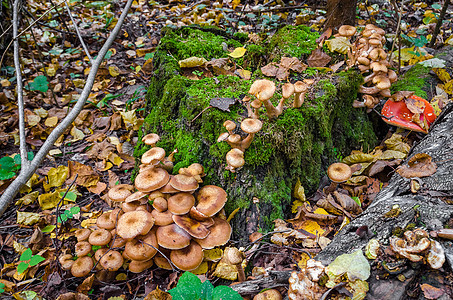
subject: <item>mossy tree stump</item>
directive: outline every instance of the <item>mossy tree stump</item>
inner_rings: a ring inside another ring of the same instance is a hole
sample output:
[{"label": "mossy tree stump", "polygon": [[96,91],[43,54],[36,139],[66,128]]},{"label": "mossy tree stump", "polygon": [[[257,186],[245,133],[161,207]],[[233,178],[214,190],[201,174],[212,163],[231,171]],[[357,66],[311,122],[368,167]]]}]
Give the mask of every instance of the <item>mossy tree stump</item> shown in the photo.
[{"label": "mossy tree stump", "polygon": [[[249,44],[245,35],[230,36],[221,30],[213,28],[187,27],[176,29],[166,28],[153,60],[154,72],[148,92],[147,114],[141,135],[154,132],[162,136],[158,146],[162,147],[169,153],[177,147],[176,162],[174,172],[195,162],[201,163],[205,168],[204,184],[213,184],[221,186],[228,192],[229,200],[225,208],[228,215],[237,208],[241,208],[232,221],[235,239],[246,239],[249,233],[259,230],[270,231],[273,219],[289,217],[291,213],[291,192],[298,178],[308,192],[313,192],[317,187],[329,164],[338,160],[339,155],[347,155],[353,149],[371,150],[378,142],[365,111],[352,108],[351,104],[357,96],[357,90],[363,79],[357,72],[351,71],[330,75],[320,75],[316,69],[309,68],[302,74],[291,74],[291,82],[304,78],[315,78],[315,83],[300,109],[287,107],[282,115],[274,121],[268,121],[263,108],[261,115],[263,127],[245,153],[246,166],[234,173],[225,170],[225,155],[231,149],[226,142],[217,143],[217,137],[225,130],[222,125],[224,121],[231,120],[239,124],[247,115],[247,111],[240,101],[230,107],[230,113],[216,108],[209,108],[194,120],[199,113],[210,105],[210,100],[217,97],[240,99],[247,93],[253,81],[264,77],[259,70],[268,58],[277,61],[283,56],[294,56],[304,60],[316,46],[315,40],[319,35],[302,26],[286,26],[279,30],[273,37],[258,44]],[[245,56],[235,60],[236,64],[253,72],[251,80],[245,80],[235,76],[218,76],[196,80],[191,80],[183,76],[177,61],[194,56],[203,57],[208,60],[215,58],[228,57],[228,51],[243,45],[248,50]],[[277,91],[272,100],[275,104],[280,99],[281,85],[285,83],[276,81]],[[135,153],[138,158],[149,148],[140,142]]]}]

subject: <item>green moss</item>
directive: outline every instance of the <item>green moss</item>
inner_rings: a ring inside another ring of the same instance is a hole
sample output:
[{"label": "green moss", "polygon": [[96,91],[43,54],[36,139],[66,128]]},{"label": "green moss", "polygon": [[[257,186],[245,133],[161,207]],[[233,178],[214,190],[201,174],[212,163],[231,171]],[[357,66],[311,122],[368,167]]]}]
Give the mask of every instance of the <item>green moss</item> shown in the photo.
[{"label": "green moss", "polygon": [[282,56],[299,57],[306,56],[312,52],[317,46],[316,40],[319,36],[319,33],[310,31],[312,30],[308,27],[303,25],[293,26],[288,25],[278,30],[272,37],[267,47],[270,56],[273,61],[279,61]]},{"label": "green moss", "polygon": [[426,90],[430,87],[426,80],[430,77],[429,74],[430,68],[423,66],[419,64],[416,64],[405,73],[397,79],[399,80],[393,84],[391,88],[392,92],[401,91],[403,90],[414,91],[416,95],[425,99],[427,98]]}]

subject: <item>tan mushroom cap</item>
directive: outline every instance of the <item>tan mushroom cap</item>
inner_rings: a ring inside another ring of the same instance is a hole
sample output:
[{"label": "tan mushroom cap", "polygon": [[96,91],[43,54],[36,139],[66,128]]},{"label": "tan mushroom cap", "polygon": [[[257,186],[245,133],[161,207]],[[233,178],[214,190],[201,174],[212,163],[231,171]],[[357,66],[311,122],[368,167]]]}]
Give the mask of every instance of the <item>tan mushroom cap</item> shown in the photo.
[{"label": "tan mushroom cap", "polygon": [[263,101],[267,100],[271,98],[275,92],[276,88],[274,82],[264,79],[260,79],[262,80],[256,80],[251,86],[249,90],[249,93],[256,96],[258,100]]},{"label": "tan mushroom cap", "polygon": [[245,132],[250,134],[251,133],[256,133],[261,130],[262,126],[262,122],[261,121],[257,119],[247,118],[248,119],[244,119],[241,123],[241,129]]},{"label": "tan mushroom cap", "polygon": [[153,199],[153,205],[152,203],[153,208],[159,211],[159,212],[163,212],[167,210],[168,208],[168,204],[166,199],[161,197],[156,197],[158,198]]},{"label": "tan mushroom cap", "polygon": [[234,168],[238,168],[242,167],[245,163],[244,156],[244,152],[236,148],[232,148],[226,155],[226,160],[228,165]]},{"label": "tan mushroom cap", "polygon": [[[167,259],[167,258],[163,257],[162,255],[158,253],[153,259],[155,264],[160,268],[163,269],[168,270],[172,270],[172,267],[170,263]],[[169,258],[169,252],[167,256]]]},{"label": "tan mushroom cap", "polygon": [[140,201],[141,204],[146,203],[147,203],[148,199],[147,200],[148,193],[140,192],[142,191],[137,191],[132,194],[125,199],[125,202],[128,203],[136,201]]},{"label": "tan mushroom cap", "polygon": [[283,98],[287,99],[293,95],[295,91],[294,85],[291,83],[285,83],[282,87],[282,94]]},{"label": "tan mushroom cap", "polygon": [[88,256],[78,257],[77,259],[73,264],[71,268],[71,274],[75,277],[83,277],[89,274],[92,269],[94,265],[92,258]]},{"label": "tan mushroom cap", "polygon": [[233,143],[237,143],[241,141],[241,136],[238,134],[231,134],[233,135],[229,135],[227,139],[228,142]]},{"label": "tan mushroom cap", "polygon": [[306,82],[301,81],[297,81],[294,85],[295,91],[295,93],[299,93],[306,92],[308,88],[308,84],[304,83]]},{"label": "tan mushroom cap", "polygon": [[217,140],[217,142],[221,142],[226,140],[229,136],[230,134],[228,132],[224,132],[220,134]]},{"label": "tan mushroom cap", "polygon": [[154,147],[144,153],[141,158],[141,163],[144,164],[149,164],[154,165],[163,160],[164,159],[166,154],[164,149],[159,147]]},{"label": "tan mushroom cap", "polygon": [[347,37],[353,36],[356,32],[357,31],[355,27],[354,26],[346,25],[342,25],[339,29],[339,31],[338,31],[340,35]]},{"label": "tan mushroom cap", "polygon": [[127,241],[125,240],[116,233],[116,229],[110,231],[112,236],[112,239],[109,245],[110,245],[111,248],[116,248],[123,247],[126,243]]},{"label": "tan mushroom cap", "polygon": [[183,215],[189,212],[192,207],[194,206],[195,202],[195,198],[192,194],[185,192],[180,192],[168,198],[168,210],[172,213],[176,215]]},{"label": "tan mushroom cap", "polygon": [[342,163],[334,163],[329,166],[329,167],[327,171],[328,176],[332,182],[339,183],[341,183],[347,181],[352,175],[352,171],[350,167],[346,164]]},{"label": "tan mushroom cap", "polygon": [[121,207],[124,213],[125,212],[129,212],[134,211],[142,204],[138,201],[136,201],[127,203],[125,202],[121,203]]},{"label": "tan mushroom cap", "polygon": [[210,232],[202,223],[187,216],[173,215],[173,219],[176,225],[180,227],[192,236],[192,237],[202,239],[206,238]]},{"label": "tan mushroom cap", "polygon": [[91,233],[91,230],[87,228],[83,228],[81,229],[77,229],[75,232],[75,236],[79,242],[82,241],[87,240]]},{"label": "tan mushroom cap", "polygon": [[183,192],[190,192],[195,190],[198,189],[199,185],[197,181],[194,177],[188,176],[187,175],[177,174],[170,180],[170,184],[173,188]]},{"label": "tan mushroom cap", "polygon": [[109,249],[105,248],[101,248],[99,249],[95,252],[95,253],[94,257],[95,261],[99,261],[105,254]]},{"label": "tan mushroom cap", "polygon": [[357,61],[361,64],[367,66],[370,64],[370,60],[366,57],[360,56],[361,57],[357,58]]},{"label": "tan mushroom cap", "polygon": [[160,139],[159,135],[158,135],[154,133],[152,133],[145,135],[142,139],[142,141],[147,145],[149,145],[154,146]]},{"label": "tan mushroom cap", "polygon": [[180,191],[172,187],[170,183],[171,179],[173,179],[174,175],[170,175],[170,179],[168,183],[163,187],[158,190],[160,192],[167,195],[170,194],[172,194],[180,192]]},{"label": "tan mushroom cap", "polygon": [[125,251],[128,257],[129,257],[133,260],[142,261],[151,259],[157,253],[158,243],[157,244],[156,230],[154,229],[147,234],[142,236],[138,236],[132,240],[127,242],[125,247]]},{"label": "tan mushroom cap", "polygon": [[80,241],[82,242],[78,242],[75,246],[75,252],[77,257],[80,257],[88,255],[91,252],[92,246],[88,241]]},{"label": "tan mushroom cap", "polygon": [[236,128],[236,124],[232,121],[230,120],[228,120],[224,122],[223,125],[225,128],[225,129],[229,131],[229,132],[234,130]]},{"label": "tan mushroom cap", "polygon": [[145,235],[150,231],[154,224],[154,220],[152,216],[149,212],[141,210],[136,210],[138,211],[133,211],[124,213],[120,218],[117,225],[117,234],[123,238],[127,240],[131,239],[139,235]]},{"label": "tan mushroom cap", "polygon": [[262,106],[262,102],[257,99],[255,101],[254,99],[251,103],[251,107],[257,109],[261,107]]},{"label": "tan mushroom cap", "polygon": [[378,75],[373,78],[373,83],[377,85],[375,86],[382,90],[387,89],[388,89],[391,87],[391,83],[389,78],[385,75]]},{"label": "tan mushroom cap", "polygon": [[111,230],[111,229],[115,228],[115,222],[110,219],[110,212],[106,212],[97,218],[96,223],[96,224],[99,228]]},{"label": "tan mushroom cap", "polygon": [[138,261],[132,260],[129,265],[129,271],[133,273],[140,273],[153,266],[154,263],[152,258],[151,260],[143,261]]},{"label": "tan mushroom cap", "polygon": [[102,257],[99,262],[100,264],[105,270],[110,271],[117,271],[122,265],[124,260],[120,252],[114,250],[110,250],[109,252],[102,256]]},{"label": "tan mushroom cap", "polygon": [[191,218],[201,222],[207,221],[208,220],[212,218],[210,217],[209,217],[197,210],[196,207],[192,207],[189,213],[189,215]]},{"label": "tan mushroom cap", "polygon": [[138,190],[144,192],[150,192],[158,189],[164,186],[169,182],[170,178],[169,173],[165,170],[161,168],[149,168],[144,171],[138,174],[135,180],[135,185]]},{"label": "tan mushroom cap", "polygon": [[201,164],[197,163],[193,163],[186,168],[180,168],[178,172],[180,174],[186,175],[189,176],[194,176],[198,175],[201,176],[205,176],[204,169],[204,168]]},{"label": "tan mushroom cap", "polygon": [[182,249],[176,250],[171,251],[170,258],[173,264],[180,269],[186,271],[194,270],[202,263],[203,259],[203,251],[200,245],[191,240],[190,245]]},{"label": "tan mushroom cap", "polygon": [[94,230],[90,235],[88,239],[88,241],[91,245],[100,246],[107,245],[110,241],[112,237],[110,232],[108,230],[104,229],[96,229],[98,230]]},{"label": "tan mushroom cap", "polygon": [[254,296],[253,300],[281,300],[283,299],[282,296],[279,291],[278,291],[274,289],[269,289]]},{"label": "tan mushroom cap", "polygon": [[62,269],[67,271],[68,269],[69,271],[74,263],[74,260],[71,258],[73,258],[71,254],[66,254],[59,257],[59,262],[61,266]]},{"label": "tan mushroom cap", "polygon": [[371,45],[376,46],[381,46],[382,44],[380,40],[378,39],[376,39],[372,38],[374,39],[369,39],[368,43]]},{"label": "tan mushroom cap", "polygon": [[157,229],[156,234],[158,242],[160,246],[165,248],[174,250],[175,249],[181,249],[188,246],[191,240],[191,236],[181,228],[175,224],[169,224],[171,225],[162,226]]},{"label": "tan mushroom cap", "polygon": [[155,221],[155,225],[159,226],[163,226],[172,224],[173,223],[173,219],[172,218],[173,214],[168,210],[164,212],[160,212],[156,210],[153,210],[151,213]]},{"label": "tan mushroom cap", "polygon": [[198,203],[196,207],[198,211],[204,214],[209,217],[214,215],[220,211],[226,203],[227,199],[227,193],[221,188],[217,186],[213,185],[206,185],[199,190],[197,196],[197,201]]},{"label": "tan mushroom cap", "polygon": [[110,189],[108,193],[108,197],[113,201],[117,202],[121,202],[125,200],[127,197],[131,195],[134,188],[132,185],[126,184],[119,184]]},{"label": "tan mushroom cap", "polygon": [[213,226],[209,228],[210,234],[206,238],[202,239],[195,239],[196,242],[201,245],[202,249],[209,249],[226,244],[230,240],[232,229],[228,222],[220,218],[215,217]]}]

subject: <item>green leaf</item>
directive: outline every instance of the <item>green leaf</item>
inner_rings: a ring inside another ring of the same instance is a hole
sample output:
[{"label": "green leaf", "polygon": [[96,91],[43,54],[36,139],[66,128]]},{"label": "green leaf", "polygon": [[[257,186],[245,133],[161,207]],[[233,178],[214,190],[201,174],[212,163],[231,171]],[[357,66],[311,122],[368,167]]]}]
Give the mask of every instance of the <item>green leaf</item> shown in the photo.
[{"label": "green leaf", "polygon": [[11,171],[16,164],[15,160],[11,157],[7,156],[0,158],[0,167],[2,170]]},{"label": "green leaf", "polygon": [[28,160],[31,160],[29,161],[33,160],[34,156],[34,153],[32,151],[28,151],[30,152],[27,152],[27,156]]},{"label": "green leaf", "polygon": [[29,267],[29,264],[25,262],[20,262],[18,266],[17,267],[17,271],[20,275],[21,274]]},{"label": "green leaf", "polygon": [[149,59],[154,57],[154,52],[150,53],[146,53],[144,57],[145,61]]},{"label": "green leaf", "polygon": [[76,206],[70,208],[70,212],[74,215],[80,212],[80,207]]},{"label": "green leaf", "polygon": [[214,288],[212,284],[211,284],[209,280],[207,280],[201,284],[201,296],[200,300],[211,300],[213,296],[213,292]]},{"label": "green leaf", "polygon": [[15,155],[13,159],[14,159],[15,163],[15,164],[20,166],[21,164],[21,159],[20,154],[16,154],[18,155]]},{"label": "green leaf", "polygon": [[[73,192],[69,191],[66,195],[64,199],[70,201],[75,202],[77,198],[77,194],[76,194]],[[65,194],[65,192],[61,192],[59,193],[60,197],[63,197]],[[74,212],[73,214],[75,214]]]},{"label": "green leaf", "polygon": [[48,233],[53,231],[56,227],[55,225],[48,225],[46,226],[42,229],[40,230],[44,233]]},{"label": "green leaf", "polygon": [[226,286],[218,286],[213,290],[212,300],[242,300],[243,298],[235,291],[230,287]]},{"label": "green leaf", "polygon": [[113,52],[109,50],[109,52],[108,50],[104,57],[104,59],[110,59],[111,55],[112,57]]},{"label": "green leaf", "polygon": [[46,93],[48,90],[48,86],[49,82],[47,80],[46,76],[42,75],[40,75],[35,78],[33,82],[31,82],[28,86],[29,89],[33,91],[40,91],[44,93]]},{"label": "green leaf", "polygon": [[28,248],[21,254],[20,259],[20,261],[27,261],[31,259],[32,255],[32,250],[29,248]]},{"label": "green leaf", "polygon": [[68,218],[65,214],[61,214],[57,219],[58,222],[60,223],[65,222]]},{"label": "green leaf", "polygon": [[6,180],[11,178],[15,176],[15,172],[9,171],[2,169],[0,169],[0,180]]},{"label": "green leaf", "polygon": [[45,260],[45,258],[39,255],[34,255],[31,259],[29,264],[31,265],[29,266],[34,266]]},{"label": "green leaf", "polygon": [[189,272],[185,272],[180,278],[176,287],[176,288],[170,290],[169,292],[172,296],[174,300],[196,300],[200,299],[201,287],[202,284],[200,279],[195,275]]}]

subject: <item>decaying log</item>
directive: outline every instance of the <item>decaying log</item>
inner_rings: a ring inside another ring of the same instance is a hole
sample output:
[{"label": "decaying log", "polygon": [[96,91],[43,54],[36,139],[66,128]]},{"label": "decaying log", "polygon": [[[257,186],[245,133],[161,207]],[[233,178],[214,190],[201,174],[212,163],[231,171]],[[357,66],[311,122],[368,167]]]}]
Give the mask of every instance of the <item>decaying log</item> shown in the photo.
[{"label": "decaying log", "polygon": [[287,286],[290,275],[290,271],[270,271],[269,276],[247,281],[234,285],[230,287],[237,292],[242,295],[248,295],[255,294],[266,288],[275,288],[281,286]]}]

